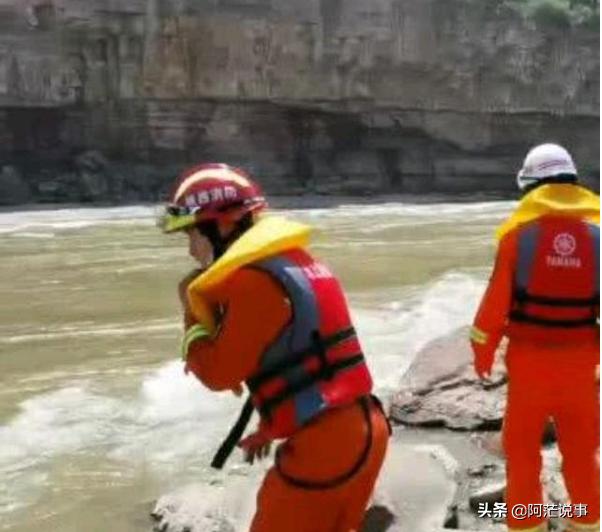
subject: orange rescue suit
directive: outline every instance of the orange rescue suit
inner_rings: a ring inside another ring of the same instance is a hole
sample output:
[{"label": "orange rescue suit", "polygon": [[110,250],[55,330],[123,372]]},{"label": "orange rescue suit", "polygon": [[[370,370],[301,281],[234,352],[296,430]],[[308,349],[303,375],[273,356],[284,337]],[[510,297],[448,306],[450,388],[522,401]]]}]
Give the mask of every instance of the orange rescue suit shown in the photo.
[{"label": "orange rescue suit", "polygon": [[[587,515],[573,518],[573,526],[588,529],[599,521],[600,478],[599,473],[599,405],[596,367],[599,363],[599,225],[599,200],[577,185],[547,185],[530,193],[513,216],[523,221],[517,224],[506,223],[499,244],[494,270],[476,316],[471,334],[471,342],[475,355],[475,368],[482,377],[490,372],[495,352],[502,337],[508,337],[506,361],[509,380],[507,404],[503,426],[503,442],[507,463],[506,502],[508,506],[507,524],[511,530],[529,529],[542,524],[545,518],[533,516],[518,520],[511,515],[514,505],[543,505],[540,477],[542,464],[541,443],[544,428],[549,419],[553,419],[563,460],[562,470],[572,505],[587,504]],[[573,198],[580,197],[589,207],[580,213],[571,202],[563,209],[564,190]],[[536,216],[526,216],[520,209],[534,200],[540,209]]]},{"label": "orange rescue suit", "polygon": [[[385,454],[389,435],[387,421],[379,407],[372,400],[362,404],[356,402],[328,410],[301,428],[281,444],[277,452],[277,464],[268,471],[258,496],[257,509],[251,528],[252,532],[283,531],[351,531],[359,528]],[[212,285],[203,294],[210,307],[223,309],[217,336],[211,339],[201,339],[190,344],[187,355],[187,370],[191,371],[209,388],[215,390],[235,389],[257,372],[262,355],[290,322],[292,317],[291,306],[283,289],[270,273],[256,269],[243,267],[230,274],[227,281]],[[357,464],[360,457],[363,462],[353,476],[328,488],[310,489],[289,480],[297,479],[308,484],[327,485],[330,480],[343,477]],[[192,314],[186,314],[185,328],[196,324]]]}]

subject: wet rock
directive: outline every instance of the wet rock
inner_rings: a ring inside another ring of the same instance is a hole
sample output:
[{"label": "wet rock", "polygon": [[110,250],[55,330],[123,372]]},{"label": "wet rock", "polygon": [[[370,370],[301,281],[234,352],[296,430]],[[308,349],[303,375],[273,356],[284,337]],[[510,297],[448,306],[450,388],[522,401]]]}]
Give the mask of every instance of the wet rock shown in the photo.
[{"label": "wet rock", "polygon": [[[471,487],[468,499],[468,507],[473,514],[472,521],[474,522],[481,504],[487,504],[489,509],[493,508],[496,503],[503,503],[506,486],[504,468],[497,467],[485,470],[486,477],[471,475]],[[545,504],[568,504],[568,496],[563,480],[561,467],[562,461],[557,446],[542,450],[543,461],[541,477]],[[551,530],[555,530],[561,523],[557,520],[551,520]],[[471,521],[470,517],[464,516],[465,521]],[[484,479],[486,484],[479,484]],[[482,522],[482,518],[477,521]]]},{"label": "wet rock", "polygon": [[161,497],[157,502],[151,514],[154,521],[153,526],[153,532],[237,532],[243,530],[247,530],[254,511],[254,497],[260,481],[260,471],[251,471],[249,477],[232,477],[221,480],[212,485],[201,484],[187,486],[167,495]]},{"label": "wet rock", "polygon": [[[498,352],[490,381],[481,381],[476,375],[473,368],[473,356],[467,339],[468,334],[466,329],[461,329],[444,338],[439,339],[426,346],[416,357],[403,378],[398,392],[393,399],[390,410],[390,416],[393,421],[404,425],[435,428],[445,428],[464,431],[500,431],[506,402],[507,386],[507,377],[502,354]],[[481,437],[481,444],[492,452],[503,456],[500,435],[496,433]],[[556,440],[556,431],[551,421],[546,426],[542,439],[543,445],[552,445]]]},{"label": "wet rock", "polygon": [[109,199],[108,195],[109,187],[105,176],[94,173],[84,171],[80,175],[81,199],[83,201],[101,201]]},{"label": "wet rock", "polygon": [[506,385],[507,381],[503,364],[499,356],[490,381],[483,384],[474,372],[467,331],[464,329],[430,344],[418,354],[403,378],[399,392],[392,401],[390,415],[393,421],[406,425],[428,427],[445,427],[457,430],[500,430],[505,405]]},{"label": "wet rock", "polygon": [[46,170],[41,170],[33,174],[31,178],[33,183],[35,183],[35,193],[36,201],[40,202],[57,203],[65,203],[78,202],[82,199],[79,190],[79,175],[74,172],[63,172],[57,173]]},{"label": "wet rock", "polygon": [[92,151],[87,151],[80,154],[76,157],[74,162],[76,167],[79,171],[87,171],[93,173],[105,172],[109,166],[109,160],[101,153],[99,151],[91,150]]},{"label": "wet rock", "polygon": [[448,515],[448,509],[453,502],[457,490],[456,477],[458,464],[443,446],[435,445],[422,445],[412,446],[403,444],[403,435],[399,434],[399,441],[392,442],[374,492],[373,504],[385,507],[396,517],[389,530],[397,532],[412,532],[424,530],[436,530],[443,527]]},{"label": "wet rock", "polygon": [[447,514],[444,523],[444,529],[453,529],[457,530],[459,527],[459,523],[458,506],[454,504],[448,507]]},{"label": "wet rock", "polygon": [[[454,498],[456,490],[455,472],[458,464],[443,447],[435,445],[404,445],[400,436],[393,438],[374,492],[372,506],[367,510],[361,532],[412,532],[442,529],[449,515],[449,508]],[[154,532],[239,532],[247,529],[255,509],[255,496],[268,463],[252,468],[233,466],[213,483],[188,486],[160,498],[151,513]]]},{"label": "wet rock", "polygon": [[546,501],[553,503],[564,503],[568,502],[568,496],[562,475],[562,459],[557,447],[553,447],[543,451],[542,482],[545,487]]},{"label": "wet rock", "polygon": [[103,154],[94,150],[84,152],[76,157],[74,164],[78,174],[80,195],[81,201],[108,201],[111,197],[111,170],[109,162]]},{"label": "wet rock", "polygon": [[395,516],[386,506],[374,505],[367,510],[367,511],[362,524],[362,532],[384,532],[390,528],[395,521]]},{"label": "wet rock", "polygon": [[483,478],[488,476],[499,469],[497,464],[485,464],[481,466],[474,468],[469,468],[467,471],[467,475],[470,477],[479,478]]},{"label": "wet rock", "polygon": [[486,486],[480,489],[471,495],[469,499],[469,506],[473,512],[477,513],[481,505],[486,505],[491,509],[495,503],[504,503],[505,483],[498,483],[496,484]]},{"label": "wet rock", "polygon": [[17,168],[13,166],[7,165],[0,169],[0,205],[16,205],[29,202],[31,198],[31,191],[29,186]]}]

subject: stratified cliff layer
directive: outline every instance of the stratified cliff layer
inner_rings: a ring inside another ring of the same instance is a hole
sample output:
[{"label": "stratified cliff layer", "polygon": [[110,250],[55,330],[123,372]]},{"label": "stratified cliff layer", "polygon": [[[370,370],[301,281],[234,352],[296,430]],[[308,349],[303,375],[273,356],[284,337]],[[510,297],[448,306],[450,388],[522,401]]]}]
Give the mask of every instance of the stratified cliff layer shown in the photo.
[{"label": "stratified cliff layer", "polygon": [[584,175],[597,175],[599,163],[599,33],[584,28],[539,25],[493,0],[163,0],[0,0],[0,203],[42,201],[134,201],[160,198],[180,167],[205,159],[239,164],[254,172],[269,191],[277,193],[356,193],[509,190],[514,186],[512,176],[528,148],[537,142],[554,140],[571,149]]}]

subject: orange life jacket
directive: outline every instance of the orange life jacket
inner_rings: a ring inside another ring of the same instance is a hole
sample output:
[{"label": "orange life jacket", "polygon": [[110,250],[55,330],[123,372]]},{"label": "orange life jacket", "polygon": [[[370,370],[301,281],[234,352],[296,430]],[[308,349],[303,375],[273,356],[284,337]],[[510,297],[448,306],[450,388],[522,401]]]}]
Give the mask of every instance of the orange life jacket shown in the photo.
[{"label": "orange life jacket", "polygon": [[513,300],[506,333],[509,338],[521,338],[551,343],[557,343],[596,340],[599,336],[599,226],[579,219],[552,215],[545,215],[519,228],[517,258],[515,270]]}]

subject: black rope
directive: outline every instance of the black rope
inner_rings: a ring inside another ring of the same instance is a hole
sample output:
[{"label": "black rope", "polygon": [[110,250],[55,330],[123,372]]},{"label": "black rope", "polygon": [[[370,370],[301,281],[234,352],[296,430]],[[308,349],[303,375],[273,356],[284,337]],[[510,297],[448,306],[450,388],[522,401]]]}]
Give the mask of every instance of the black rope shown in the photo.
[{"label": "black rope", "polygon": [[221,469],[242,437],[252,415],[254,407],[250,396],[245,403],[242,409],[238,419],[217,451],[211,463],[211,467],[217,469]]}]

